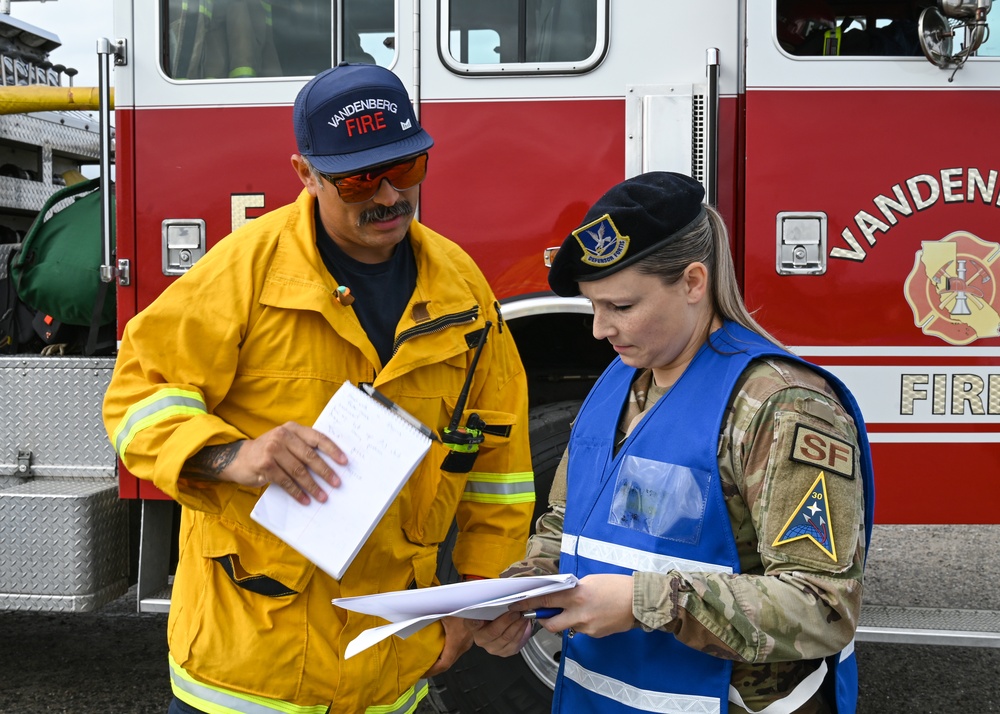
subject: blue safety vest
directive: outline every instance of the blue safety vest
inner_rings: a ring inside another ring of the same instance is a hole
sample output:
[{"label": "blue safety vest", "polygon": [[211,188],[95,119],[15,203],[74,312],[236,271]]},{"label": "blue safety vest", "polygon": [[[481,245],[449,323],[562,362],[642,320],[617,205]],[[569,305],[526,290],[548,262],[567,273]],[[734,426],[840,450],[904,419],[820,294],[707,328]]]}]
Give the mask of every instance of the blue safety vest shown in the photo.
[{"label": "blue safety vest", "polygon": [[[717,454],[724,413],[738,379],[752,360],[770,356],[798,361],[816,370],[831,384],[858,427],[865,502],[865,527],[869,544],[873,509],[872,471],[869,446],[860,411],[852,395],[836,377],[784,351],[735,323],[728,322],[704,345],[671,390],[650,409],[615,455],[613,440],[636,370],[615,359],[586,398],[572,432],[569,449],[568,496],[559,568],[580,578],[590,574],[677,571],[739,573],[739,559],[720,483]],[[609,713],[636,711],[717,713],[728,711],[732,662],[687,647],[668,632],[633,630],[601,638],[565,635],[553,711]],[[812,681],[835,676],[838,714],[854,714],[857,696],[857,670],[852,646],[828,659]]]}]

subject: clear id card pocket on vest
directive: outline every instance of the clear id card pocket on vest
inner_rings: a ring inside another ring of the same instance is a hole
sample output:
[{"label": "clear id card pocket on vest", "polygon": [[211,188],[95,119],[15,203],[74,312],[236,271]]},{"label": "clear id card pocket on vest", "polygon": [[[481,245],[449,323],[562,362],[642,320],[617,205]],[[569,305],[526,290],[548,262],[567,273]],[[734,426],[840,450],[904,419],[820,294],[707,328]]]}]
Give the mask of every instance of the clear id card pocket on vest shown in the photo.
[{"label": "clear id card pocket on vest", "polygon": [[608,521],[610,524],[645,533],[657,537],[694,545],[700,540],[701,530],[711,476],[709,472],[693,470],[687,467],[629,455],[624,458],[617,478]]}]

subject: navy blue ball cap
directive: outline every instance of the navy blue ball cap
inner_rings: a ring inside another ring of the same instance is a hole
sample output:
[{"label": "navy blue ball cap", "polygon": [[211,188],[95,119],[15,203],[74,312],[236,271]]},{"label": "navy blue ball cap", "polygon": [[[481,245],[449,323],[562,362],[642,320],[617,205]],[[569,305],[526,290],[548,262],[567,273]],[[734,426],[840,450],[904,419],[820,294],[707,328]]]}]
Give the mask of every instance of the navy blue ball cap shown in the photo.
[{"label": "navy blue ball cap", "polygon": [[548,277],[549,286],[557,295],[568,297],[579,295],[578,282],[604,278],[636,262],[665,245],[672,239],[689,231],[705,214],[703,203],[705,192],[700,182],[686,175],[670,172],[649,172],[626,180],[611,188],[592,205],[580,225],[564,241],[552,262]]},{"label": "navy blue ball cap", "polygon": [[317,75],[300,90],[294,103],[293,120],[298,153],[306,158],[320,172],[330,174],[347,174],[422,153],[434,145],[431,136],[419,126],[404,84],[390,71],[376,65],[343,63]]}]

